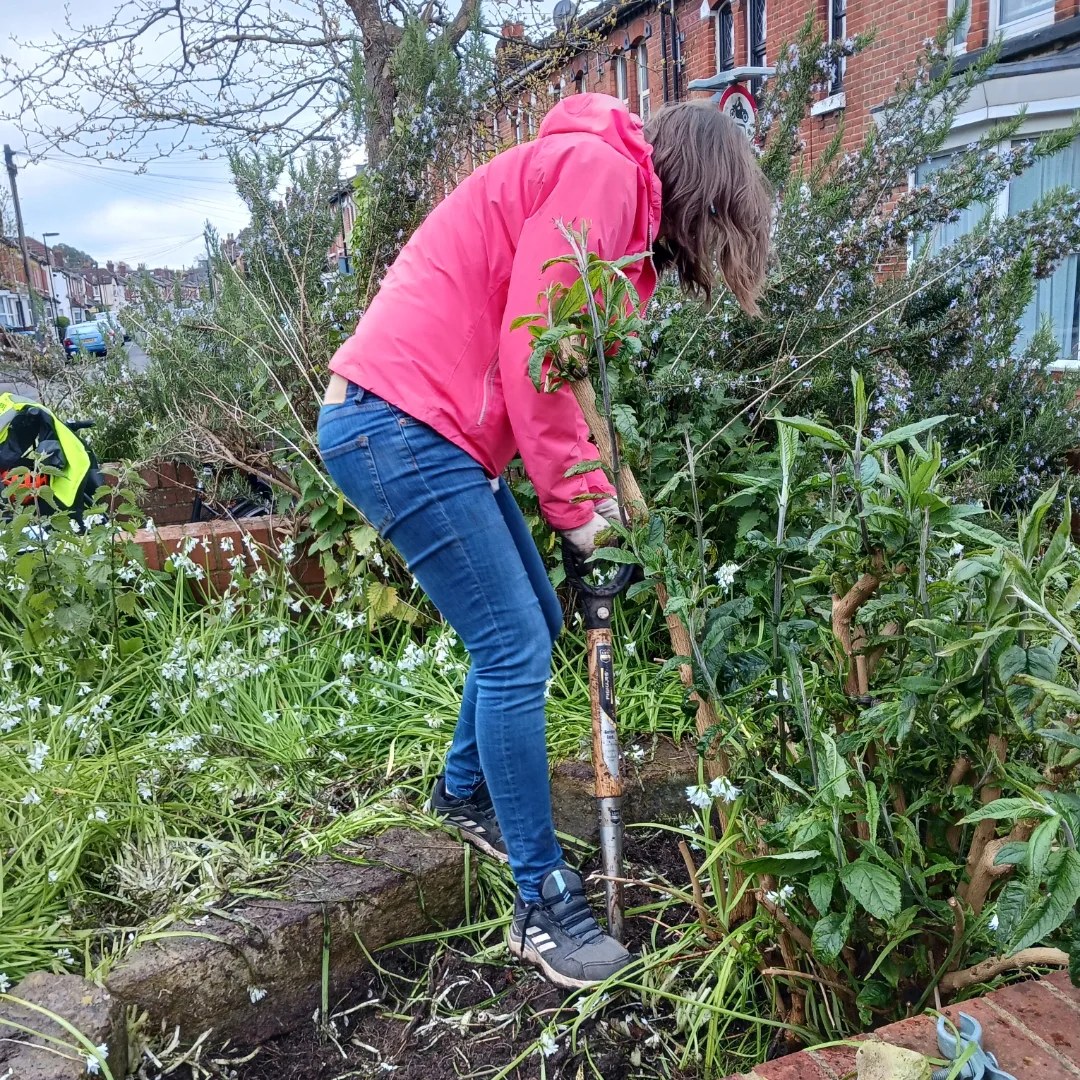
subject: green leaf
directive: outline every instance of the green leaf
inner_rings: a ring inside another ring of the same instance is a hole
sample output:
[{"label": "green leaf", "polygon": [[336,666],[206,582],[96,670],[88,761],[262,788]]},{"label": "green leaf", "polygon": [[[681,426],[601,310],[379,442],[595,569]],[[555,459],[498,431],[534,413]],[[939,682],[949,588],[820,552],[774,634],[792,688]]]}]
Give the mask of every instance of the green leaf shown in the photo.
[{"label": "green leaf", "polygon": [[868,406],[863,375],[853,368],[851,374],[855,406],[855,428],[857,432],[862,432],[865,428],[868,418]]},{"label": "green leaf", "polygon": [[856,1003],[862,1022],[868,1027],[872,1024],[874,1012],[889,1009],[894,1005],[895,993],[883,980],[870,980],[863,985],[856,998]]},{"label": "green leaf", "polygon": [[1031,799],[1023,798],[1003,798],[994,801],[974,811],[963,818],[958,824],[969,824],[988,819],[1001,820],[1014,820],[1020,818],[1045,816],[1045,810],[1038,807]]},{"label": "green leaf", "polygon": [[813,554],[818,545],[831,536],[841,532],[854,532],[854,526],[843,523],[830,523],[817,528],[809,539],[807,547],[808,554]]},{"label": "green leaf", "polygon": [[801,795],[809,802],[813,801],[811,795],[800,785],[793,779],[770,768],[768,771],[773,778],[785,786]]},{"label": "green leaf", "polygon": [[818,850],[801,850],[764,856],[746,860],[742,865],[748,874],[770,874],[776,876],[784,876],[804,873],[815,868],[822,861],[823,855]]},{"label": "green leaf", "polygon": [[997,938],[1003,944],[1009,941],[1028,908],[1029,904],[1027,889],[1022,881],[1014,879],[1006,883],[998,895],[994,906],[998,919]]},{"label": "green leaf", "polygon": [[1036,581],[1043,582],[1061,564],[1071,545],[1071,500],[1066,497],[1061,520],[1050,542],[1034,570]]},{"label": "green leaf", "polygon": [[1061,824],[1061,816],[1055,815],[1041,822],[1032,835],[1028,843],[1028,867],[1030,875],[1036,880],[1040,880],[1046,872],[1052,845]]},{"label": "green leaf", "polygon": [[787,425],[811,437],[815,437],[840,450],[847,451],[849,447],[843,438],[834,430],[809,419],[800,416],[788,417],[778,415],[773,417],[774,422],[781,425]]},{"label": "green leaf", "polygon": [[1030,563],[1034,558],[1038,550],[1042,523],[1056,498],[1059,486],[1056,482],[1046,491],[1042,493],[1030,511],[1021,517],[1018,529],[1018,535],[1021,551],[1026,561]]},{"label": "green leaf", "polygon": [[901,895],[899,882],[893,874],[876,864],[860,859],[841,868],[840,879],[847,892],[873,917],[887,921],[895,917],[901,909]]},{"label": "green leaf", "polygon": [[569,469],[564,472],[564,477],[568,478],[592,472],[603,468],[603,462],[599,459],[593,459],[577,463]]},{"label": "green leaf", "polygon": [[810,878],[808,889],[810,898],[815,908],[821,915],[825,915],[829,910],[836,881],[836,875],[832,871],[816,874]]},{"label": "green leaf", "polygon": [[883,435],[868,445],[867,451],[872,452],[895,447],[945,422],[949,417],[945,415],[938,415],[911,424],[905,425]]},{"label": "green leaf", "polygon": [[1017,952],[1044,940],[1061,926],[1072,914],[1080,895],[1080,853],[1067,847],[1061,854],[1061,858],[1047,882],[1047,891],[1041,901],[1030,909],[1018,926],[1010,951]]},{"label": "green leaf", "polygon": [[839,913],[833,912],[820,919],[814,926],[811,937],[811,942],[814,954],[821,962],[832,965],[839,956],[846,942],[851,925],[851,917],[849,913]]},{"label": "green leaf", "polygon": [[877,459],[871,455],[865,455],[860,459],[859,474],[859,481],[863,487],[869,487],[877,481],[883,472]]},{"label": "green leaf", "polygon": [[635,553],[624,548],[616,547],[597,547],[589,561],[603,561],[626,565],[639,565],[639,560]]},{"label": "green leaf", "polygon": [[827,733],[822,733],[819,738],[822,745],[821,778],[822,789],[820,793],[827,801],[838,802],[850,796],[851,789],[847,781],[848,764],[838,750],[835,740]]},{"label": "green leaf", "polygon": [[378,539],[377,531],[369,526],[363,525],[351,531],[349,537],[350,543],[359,556],[365,557]]},{"label": "green leaf", "polygon": [[1080,710],[1080,692],[1070,687],[1045,679],[1026,674],[1019,674],[1015,677],[1017,682],[1021,683],[1038,691],[1054,701],[1070,708]]},{"label": "green leaf", "polygon": [[1028,855],[1028,842],[1016,841],[1010,841],[1003,845],[994,859],[994,866],[1019,865],[1026,863]]}]

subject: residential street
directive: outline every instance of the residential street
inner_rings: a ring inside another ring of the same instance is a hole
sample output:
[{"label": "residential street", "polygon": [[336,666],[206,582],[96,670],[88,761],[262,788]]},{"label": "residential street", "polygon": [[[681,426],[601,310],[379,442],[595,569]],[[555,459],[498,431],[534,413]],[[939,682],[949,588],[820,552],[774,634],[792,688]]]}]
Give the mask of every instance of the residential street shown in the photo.
[{"label": "residential street", "polygon": [[[0,379],[0,393],[11,392],[24,397],[38,398],[37,389],[29,383],[7,378],[11,373],[6,371]],[[149,365],[150,359],[143,349],[133,340],[125,346],[131,368],[138,373],[145,372]]]}]

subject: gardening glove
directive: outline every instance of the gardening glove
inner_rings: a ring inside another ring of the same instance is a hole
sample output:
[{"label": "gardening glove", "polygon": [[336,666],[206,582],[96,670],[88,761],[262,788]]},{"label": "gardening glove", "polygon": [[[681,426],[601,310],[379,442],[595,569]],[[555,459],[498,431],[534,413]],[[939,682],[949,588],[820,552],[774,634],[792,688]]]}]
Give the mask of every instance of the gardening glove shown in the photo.
[{"label": "gardening glove", "polygon": [[622,524],[622,518],[618,502],[613,498],[605,498],[594,503],[594,510],[612,524]]},{"label": "gardening glove", "polygon": [[[579,559],[584,560],[590,557],[598,547],[597,538],[601,533],[611,528],[612,521],[600,513],[594,512],[593,517],[583,525],[571,530],[566,531],[561,534],[565,542],[569,544],[574,553]],[[617,520],[617,504],[612,500],[607,500],[615,507]]]}]

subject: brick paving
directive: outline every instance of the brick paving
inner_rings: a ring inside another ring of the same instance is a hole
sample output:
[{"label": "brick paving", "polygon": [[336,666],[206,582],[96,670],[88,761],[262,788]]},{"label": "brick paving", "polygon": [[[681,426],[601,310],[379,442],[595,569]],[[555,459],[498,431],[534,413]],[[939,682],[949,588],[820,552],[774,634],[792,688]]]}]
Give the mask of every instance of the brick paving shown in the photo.
[{"label": "brick paving", "polygon": [[[1064,971],[1046,977],[1007,986],[980,998],[949,1006],[943,1010],[955,1023],[961,1010],[977,1018],[984,1028],[984,1048],[996,1056],[1000,1068],[1015,1075],[1018,1080],[1080,1080],[1080,988],[1073,987]],[[731,1080],[838,1080],[855,1075],[855,1047],[831,1047],[819,1050],[807,1050],[759,1065],[750,1073],[727,1078]],[[934,1018],[926,1015],[901,1021],[878,1030],[875,1034],[881,1040],[939,1058]]]}]

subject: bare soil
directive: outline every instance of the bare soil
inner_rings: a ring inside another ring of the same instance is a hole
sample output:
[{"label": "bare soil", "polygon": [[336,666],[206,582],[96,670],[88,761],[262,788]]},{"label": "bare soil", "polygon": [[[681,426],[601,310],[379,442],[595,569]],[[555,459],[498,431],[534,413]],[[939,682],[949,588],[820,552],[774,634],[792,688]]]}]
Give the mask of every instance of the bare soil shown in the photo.
[{"label": "bare soil", "polygon": [[[380,969],[365,975],[344,1000],[331,1004],[331,1023],[325,1027],[313,1021],[250,1052],[228,1047],[214,1071],[230,1080],[364,1080],[391,1076],[395,1080],[496,1080],[692,1080],[693,1073],[675,1071],[660,1045],[670,1034],[668,1020],[644,1014],[639,1001],[621,994],[582,1024],[575,1044],[563,1029],[547,1056],[533,1046],[543,1032],[567,1028],[579,1015],[563,991],[545,982],[531,969],[516,964],[499,948],[475,956],[464,941],[451,946],[398,949],[375,957]],[[667,880],[682,888],[688,876],[671,835],[629,832],[628,837],[627,876]],[[654,937],[664,944],[667,931],[646,915],[627,920],[627,944],[632,950]],[[658,894],[642,885],[628,889],[627,908],[656,901]],[[687,912],[667,910],[664,923],[678,924]],[[582,866],[587,873],[596,869],[595,857]]]}]

